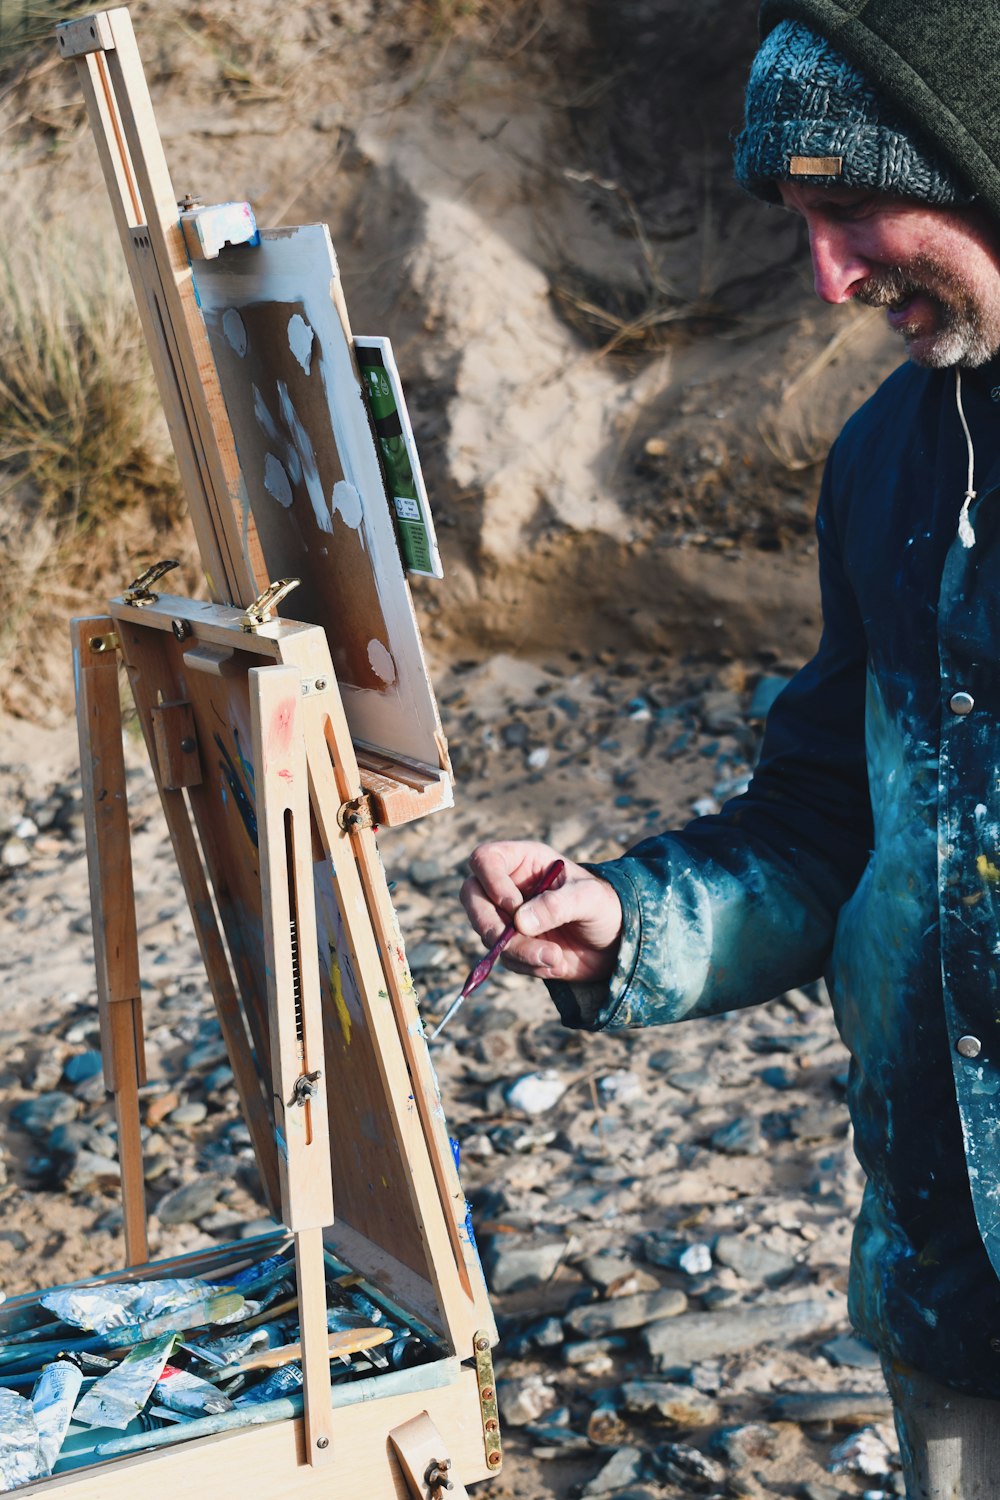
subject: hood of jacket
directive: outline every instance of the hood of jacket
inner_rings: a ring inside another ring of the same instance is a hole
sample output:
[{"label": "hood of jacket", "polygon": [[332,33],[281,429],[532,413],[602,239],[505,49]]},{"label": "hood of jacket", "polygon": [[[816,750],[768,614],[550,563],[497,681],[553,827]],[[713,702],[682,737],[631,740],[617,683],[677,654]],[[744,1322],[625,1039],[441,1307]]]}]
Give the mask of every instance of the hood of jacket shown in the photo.
[{"label": "hood of jacket", "polygon": [[994,0],[874,0],[763,0],[760,11],[761,37],[766,36],[781,20],[798,19],[819,33],[865,73],[866,77],[927,137],[932,140],[993,217],[1000,220],[1000,9]]}]

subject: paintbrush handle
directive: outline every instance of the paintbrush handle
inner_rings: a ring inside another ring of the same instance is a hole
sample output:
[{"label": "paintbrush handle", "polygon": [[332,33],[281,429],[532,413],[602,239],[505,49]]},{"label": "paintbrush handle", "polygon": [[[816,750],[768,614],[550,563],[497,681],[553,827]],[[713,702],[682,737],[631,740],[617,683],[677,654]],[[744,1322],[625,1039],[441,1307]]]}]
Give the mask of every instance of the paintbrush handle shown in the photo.
[{"label": "paintbrush handle", "polygon": [[[468,976],[459,994],[429,1037],[429,1041],[434,1041],[471,993],[489,977],[498,959],[517,931],[513,919],[504,929],[499,937],[483,958],[477,963]],[[551,887],[565,869],[565,862],[558,858],[544,872],[536,884],[529,888],[525,901],[533,899]]]},{"label": "paintbrush handle", "polygon": [[[392,1329],[371,1327],[364,1329],[339,1331],[328,1334],[328,1351],[331,1359],[363,1351],[389,1341],[393,1337]],[[279,1368],[301,1358],[301,1341],[276,1348],[263,1350],[242,1360],[239,1364],[226,1368],[224,1373],[227,1379],[232,1375],[264,1369]]]}]

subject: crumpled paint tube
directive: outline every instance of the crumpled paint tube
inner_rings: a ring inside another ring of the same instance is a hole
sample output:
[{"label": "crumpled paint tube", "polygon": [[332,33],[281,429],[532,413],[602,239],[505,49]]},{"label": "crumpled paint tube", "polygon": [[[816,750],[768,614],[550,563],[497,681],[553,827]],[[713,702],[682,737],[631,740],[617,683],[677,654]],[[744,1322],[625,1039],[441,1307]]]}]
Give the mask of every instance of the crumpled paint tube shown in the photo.
[{"label": "crumpled paint tube", "polygon": [[213,1368],[222,1369],[239,1362],[256,1348],[277,1347],[281,1340],[276,1337],[277,1330],[272,1331],[272,1325],[263,1325],[255,1329],[221,1338],[196,1342],[185,1341],[182,1346],[192,1356]]},{"label": "crumpled paint tube", "polygon": [[197,1417],[221,1413],[232,1409],[232,1402],[207,1380],[168,1364],[156,1384],[154,1395],[162,1406],[185,1416]]},{"label": "crumpled paint tube", "polygon": [[293,1363],[274,1371],[259,1384],[235,1399],[234,1407],[239,1410],[262,1403],[269,1402],[301,1390],[303,1386],[303,1376],[301,1366]]},{"label": "crumpled paint tube", "polygon": [[42,1459],[39,1433],[33,1409],[29,1401],[12,1391],[0,1388],[0,1492],[6,1492],[44,1475],[46,1471]]},{"label": "crumpled paint tube", "polygon": [[83,1381],[82,1372],[76,1365],[67,1361],[59,1361],[44,1366],[31,1394],[31,1402],[40,1438],[41,1455],[46,1473],[50,1473],[59,1455]]},{"label": "crumpled paint tube", "polygon": [[219,1289],[201,1278],[187,1278],[102,1284],[88,1287],[71,1287],[49,1293],[40,1298],[41,1305],[68,1324],[101,1333],[167,1315],[213,1296]]},{"label": "crumpled paint tube", "polygon": [[74,1420],[89,1426],[123,1429],[138,1415],[148,1400],[164,1368],[176,1341],[175,1333],[169,1333],[158,1339],[137,1345],[125,1358],[117,1368],[97,1381],[83,1398],[74,1412]]},{"label": "crumpled paint tube", "polygon": [[177,1333],[184,1330],[209,1324],[223,1324],[232,1320],[234,1313],[238,1313],[244,1304],[240,1293],[219,1293],[133,1325],[109,1329],[104,1336],[105,1344],[113,1348],[141,1342],[147,1342],[170,1332]]}]

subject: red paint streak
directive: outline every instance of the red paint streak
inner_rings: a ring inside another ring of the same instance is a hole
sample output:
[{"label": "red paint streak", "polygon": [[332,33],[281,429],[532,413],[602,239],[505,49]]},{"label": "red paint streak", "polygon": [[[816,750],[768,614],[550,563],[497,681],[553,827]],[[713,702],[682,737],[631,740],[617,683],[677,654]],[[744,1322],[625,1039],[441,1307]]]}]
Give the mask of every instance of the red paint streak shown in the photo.
[{"label": "red paint streak", "polygon": [[296,699],[291,697],[278,704],[272,715],[268,730],[267,743],[267,759],[272,762],[286,759],[290,748],[295,725]]}]

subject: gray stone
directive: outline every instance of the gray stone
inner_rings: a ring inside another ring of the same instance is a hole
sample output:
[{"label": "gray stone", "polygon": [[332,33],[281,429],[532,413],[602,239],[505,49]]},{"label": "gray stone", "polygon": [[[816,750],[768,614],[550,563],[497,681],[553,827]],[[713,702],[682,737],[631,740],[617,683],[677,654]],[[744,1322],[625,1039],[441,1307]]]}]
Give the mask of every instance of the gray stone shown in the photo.
[{"label": "gray stone", "polygon": [[498,1382],[498,1397],[503,1421],[510,1426],[524,1426],[535,1422],[555,1407],[557,1398],[554,1388],[538,1374],[532,1374],[522,1380]]},{"label": "gray stone", "polygon": [[419,887],[429,886],[444,878],[449,872],[435,858],[415,858],[410,864],[408,874],[413,884]]},{"label": "gray stone", "polygon": [[708,1493],[724,1484],[726,1480],[726,1470],[722,1464],[688,1445],[679,1443],[668,1443],[656,1450],[656,1462],[666,1477],[683,1488],[685,1492]]},{"label": "gray stone", "polygon": [[716,1260],[734,1271],[745,1280],[758,1284],[775,1284],[787,1278],[796,1267],[793,1257],[783,1252],[771,1250],[758,1240],[739,1235],[720,1235],[715,1244],[714,1251]]},{"label": "gray stone", "polygon": [[224,1040],[220,1037],[207,1040],[193,1048],[186,1056],[184,1060],[184,1072],[193,1072],[223,1064],[228,1062],[228,1053]]},{"label": "gray stone", "polygon": [[774,1419],[802,1424],[866,1420],[891,1416],[892,1404],[887,1391],[841,1391],[787,1392],[774,1397],[767,1414]]},{"label": "gray stone", "polygon": [[223,1185],[221,1179],[211,1175],[207,1175],[183,1186],[166,1195],[159,1204],[156,1211],[161,1222],[167,1225],[197,1222],[218,1207],[219,1194]]},{"label": "gray stone", "polygon": [[612,1332],[640,1327],[660,1319],[673,1318],[685,1312],[689,1301],[681,1290],[668,1288],[654,1292],[610,1299],[573,1308],[564,1319],[565,1326],[574,1333],[586,1338],[599,1337]]},{"label": "gray stone", "polygon": [[609,1372],[613,1366],[612,1353],[625,1347],[626,1340],[622,1334],[617,1334],[599,1338],[563,1344],[562,1355],[564,1363],[577,1368],[597,1364]]},{"label": "gray stone", "polygon": [[830,1472],[836,1474],[857,1474],[869,1477],[881,1477],[889,1474],[892,1468],[892,1459],[889,1449],[877,1430],[871,1427],[866,1427],[846,1438],[831,1451],[828,1464]]},{"label": "gray stone", "polygon": [[81,1150],[74,1159],[73,1166],[65,1185],[68,1191],[76,1193],[117,1186],[120,1180],[120,1168],[118,1162],[87,1150]]},{"label": "gray stone", "polygon": [[734,1468],[741,1468],[773,1458],[778,1449],[780,1435],[774,1427],[761,1423],[756,1422],[725,1428],[713,1435],[710,1447],[717,1452]]},{"label": "gray stone", "polygon": [[714,1359],[769,1343],[787,1344],[836,1327],[842,1316],[840,1306],[834,1302],[811,1299],[770,1306],[756,1306],[710,1313],[687,1313],[671,1320],[655,1323],[643,1332],[642,1337],[648,1351],[657,1361],[659,1370],[686,1369],[697,1361]]},{"label": "gray stone", "polygon": [[842,1334],[822,1345],[821,1353],[835,1366],[856,1369],[881,1369],[881,1362],[877,1351],[865,1340],[853,1334]]},{"label": "gray stone", "polygon": [[546,1112],[558,1103],[566,1089],[567,1084],[554,1069],[525,1075],[515,1080],[505,1091],[506,1102],[512,1107],[529,1114],[537,1114]]},{"label": "gray stone", "polygon": [[714,1132],[710,1138],[710,1143],[713,1148],[729,1155],[757,1156],[763,1153],[765,1146],[763,1132],[759,1121],[754,1117],[739,1117]]},{"label": "gray stone", "polygon": [[15,835],[6,839],[0,852],[0,864],[7,869],[14,869],[22,867],[30,861],[31,853],[29,846],[20,838]]},{"label": "gray stone", "polygon": [[407,952],[407,960],[411,971],[415,973],[444,967],[450,963],[453,951],[444,943],[426,940],[414,944]]},{"label": "gray stone", "polygon": [[167,1118],[168,1123],[176,1127],[190,1127],[203,1123],[208,1113],[207,1105],[199,1101],[190,1101],[180,1105],[169,1114]]},{"label": "gray stone", "polygon": [[489,1283],[492,1290],[498,1294],[535,1288],[547,1282],[555,1272],[565,1254],[566,1242],[562,1240],[523,1246],[510,1246],[498,1244],[494,1238],[489,1255],[490,1271]]},{"label": "gray stone", "polygon": [[52,1091],[21,1102],[13,1109],[11,1118],[17,1126],[35,1136],[45,1136],[58,1125],[65,1124],[75,1119],[79,1112],[79,1103],[69,1095],[58,1091]]},{"label": "gray stone", "polygon": [[582,1490],[582,1497],[589,1497],[609,1495],[640,1478],[643,1465],[643,1456],[640,1450],[629,1445],[617,1450]]},{"label": "gray stone", "polygon": [[622,1388],[622,1402],[627,1411],[642,1413],[654,1413],[669,1426],[684,1429],[711,1425],[719,1421],[719,1408],[717,1403],[690,1386],[661,1381],[636,1380],[625,1383]]},{"label": "gray stone", "polygon": [[705,693],[699,706],[699,715],[704,729],[713,734],[725,733],[741,729],[746,721],[742,702],[737,694],[727,689],[716,689]]}]

